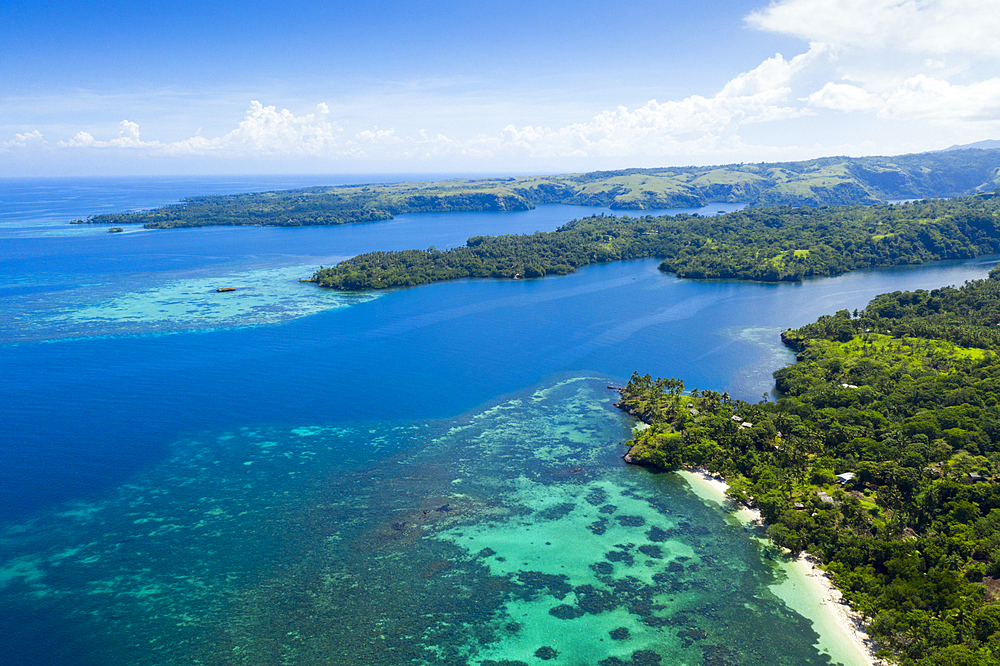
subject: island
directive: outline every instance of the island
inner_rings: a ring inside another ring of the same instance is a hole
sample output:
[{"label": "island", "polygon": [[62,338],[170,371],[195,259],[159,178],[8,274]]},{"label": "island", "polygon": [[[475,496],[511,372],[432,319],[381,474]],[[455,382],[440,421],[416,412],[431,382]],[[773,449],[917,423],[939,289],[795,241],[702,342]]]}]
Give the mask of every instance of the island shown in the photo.
[{"label": "island", "polygon": [[929,291],[899,292],[880,295],[859,312],[841,311],[781,336],[797,353],[797,363],[774,372],[779,398],[751,404],[712,390],[685,390],[683,380],[635,374],[621,391],[619,406],[649,425],[630,440],[626,461],[662,470],[697,468],[725,477],[730,498],[760,511],[770,540],[794,553],[807,552],[820,562],[882,650],[879,655],[905,665],[925,666],[997,664],[1000,653],[1000,355],[1000,265],[986,279]]},{"label": "island", "polygon": [[836,275],[852,270],[968,258],[1000,252],[1000,192],[994,191],[970,196],[871,206],[790,207],[754,208],[709,217],[693,214],[636,217],[601,215],[573,221],[551,232],[523,235],[475,236],[463,246],[444,251],[434,249],[365,253],[315,272],[311,279],[318,285],[340,290],[356,290],[404,287],[459,278],[530,278],[566,274],[593,263],[654,257],[662,259],[660,269],[685,278],[750,280],[772,282]]},{"label": "island", "polygon": [[961,196],[1000,188],[1000,150],[967,149],[886,157],[826,157],[807,161],[634,169],[573,174],[470,179],[462,178],[440,181],[317,187],[283,191],[184,198],[180,203],[150,210],[96,215],[72,223],[120,225],[139,224],[148,229],[240,225],[291,227],[346,224],[382,221],[403,213],[526,210],[541,204],[587,205],[627,211],[702,207],[717,202],[740,203],[753,207],[879,204],[887,201]]}]

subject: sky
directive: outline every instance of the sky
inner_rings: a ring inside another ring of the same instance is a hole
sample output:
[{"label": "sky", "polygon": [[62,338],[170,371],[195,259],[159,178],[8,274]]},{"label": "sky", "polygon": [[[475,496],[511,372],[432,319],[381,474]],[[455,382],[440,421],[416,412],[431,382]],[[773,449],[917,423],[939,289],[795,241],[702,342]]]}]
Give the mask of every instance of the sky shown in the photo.
[{"label": "sky", "polygon": [[396,173],[541,174],[624,168],[806,159],[829,155],[890,155],[939,149],[1000,136],[1000,7],[995,0],[632,0],[626,3],[597,0],[366,2],[287,0],[144,1],[4,0],[0,5],[0,176],[161,175],[289,173]]}]

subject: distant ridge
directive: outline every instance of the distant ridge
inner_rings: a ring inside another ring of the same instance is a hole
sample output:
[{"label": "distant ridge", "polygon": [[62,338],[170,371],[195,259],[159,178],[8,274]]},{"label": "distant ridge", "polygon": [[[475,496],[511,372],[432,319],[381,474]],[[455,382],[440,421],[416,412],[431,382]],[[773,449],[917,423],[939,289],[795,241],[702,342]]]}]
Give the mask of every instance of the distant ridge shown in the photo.
[{"label": "distant ridge", "polygon": [[962,149],[893,156],[849,157],[825,157],[806,161],[629,169],[531,177],[490,178],[309,188],[290,191],[186,198],[181,204],[136,213],[104,214],[75,222],[112,225],[141,224],[148,228],[162,228],[225,225],[284,226],[336,225],[386,220],[403,213],[526,210],[542,204],[563,204],[606,207],[620,212],[702,207],[714,203],[743,203],[750,207],[792,206],[877,205],[887,201],[953,197],[1000,190],[1000,150],[980,147],[998,141],[969,144],[978,149]]},{"label": "distant ridge", "polygon": [[957,144],[942,150],[941,152],[974,149],[988,150],[995,149],[1000,149],[1000,140],[984,140],[967,144]]}]

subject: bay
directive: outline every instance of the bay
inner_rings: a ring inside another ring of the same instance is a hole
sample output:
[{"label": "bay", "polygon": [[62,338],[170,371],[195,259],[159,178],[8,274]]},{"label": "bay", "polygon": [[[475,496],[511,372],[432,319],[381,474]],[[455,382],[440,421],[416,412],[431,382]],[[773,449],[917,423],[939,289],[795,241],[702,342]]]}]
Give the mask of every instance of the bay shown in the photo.
[{"label": "bay", "polygon": [[[592,266],[570,276],[530,281],[459,281],[366,296],[337,295],[297,281],[317,266],[364,250],[457,245],[473,234],[545,231],[592,211],[553,205],[526,212],[404,216],[385,223],[314,229],[202,229],[114,234],[49,224],[60,215],[99,208],[107,189],[81,203],[71,183],[34,203],[41,220],[7,209],[0,269],[0,422],[5,423],[0,474],[0,631],[18,646],[2,663],[429,663],[540,662],[548,647],[566,664],[641,663],[655,652],[667,663],[828,663],[809,621],[786,607],[769,589],[782,576],[759,545],[725,511],[700,501],[679,478],[625,467],[619,458],[632,423],[610,405],[617,385],[637,369],[754,401],[772,388],[771,370],[794,360],[777,333],[839,309],[861,307],[878,292],[956,284],[985,275],[996,259],[851,274],[794,286],[684,281],[658,272],[655,260]],[[139,207],[177,199],[189,190],[137,196],[135,182],[107,186]],[[230,302],[214,288],[237,286]]]}]

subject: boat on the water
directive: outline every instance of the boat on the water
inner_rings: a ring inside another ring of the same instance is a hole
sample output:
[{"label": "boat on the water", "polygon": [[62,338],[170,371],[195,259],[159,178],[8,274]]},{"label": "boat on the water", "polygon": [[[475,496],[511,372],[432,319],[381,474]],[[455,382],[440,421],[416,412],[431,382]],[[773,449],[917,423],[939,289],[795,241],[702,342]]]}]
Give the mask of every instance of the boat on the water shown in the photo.
[{"label": "boat on the water", "polygon": [[222,292],[232,292],[236,291],[236,287],[218,287],[216,291],[221,293]]}]

